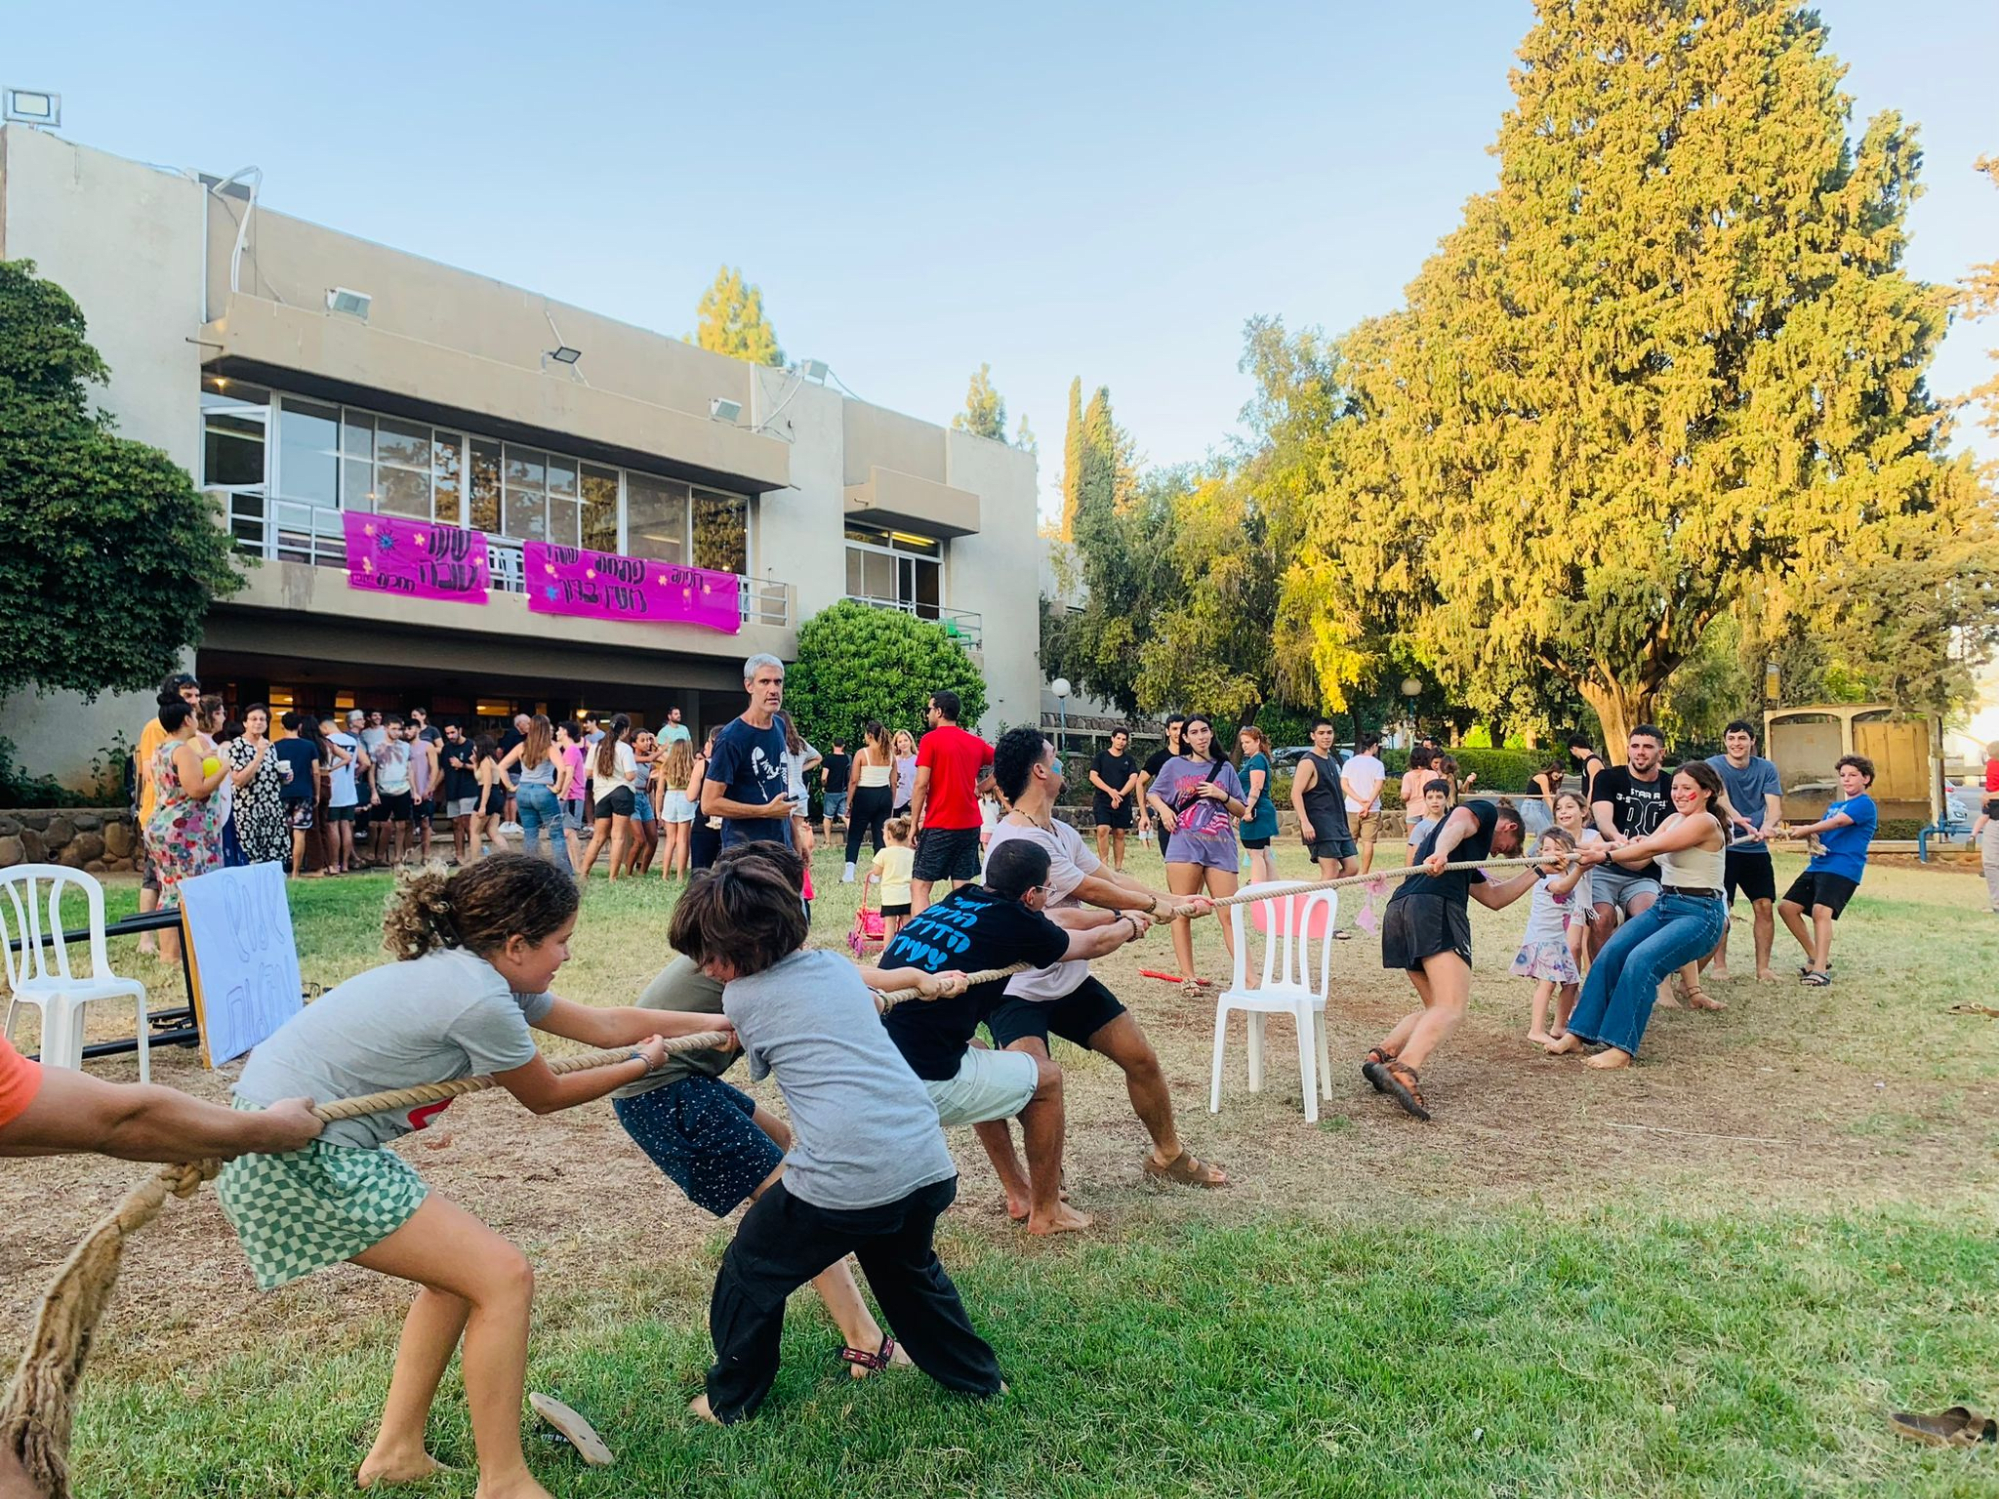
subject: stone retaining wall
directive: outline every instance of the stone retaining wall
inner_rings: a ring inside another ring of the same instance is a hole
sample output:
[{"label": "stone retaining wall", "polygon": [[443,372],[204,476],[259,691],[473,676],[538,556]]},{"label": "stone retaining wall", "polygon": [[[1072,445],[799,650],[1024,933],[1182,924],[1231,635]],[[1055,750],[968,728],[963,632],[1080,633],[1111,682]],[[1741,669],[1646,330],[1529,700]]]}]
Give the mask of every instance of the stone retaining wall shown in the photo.
[{"label": "stone retaining wall", "polygon": [[98,873],[133,870],[139,842],[131,813],[119,808],[38,809],[0,810],[0,868],[27,863],[54,863]]}]

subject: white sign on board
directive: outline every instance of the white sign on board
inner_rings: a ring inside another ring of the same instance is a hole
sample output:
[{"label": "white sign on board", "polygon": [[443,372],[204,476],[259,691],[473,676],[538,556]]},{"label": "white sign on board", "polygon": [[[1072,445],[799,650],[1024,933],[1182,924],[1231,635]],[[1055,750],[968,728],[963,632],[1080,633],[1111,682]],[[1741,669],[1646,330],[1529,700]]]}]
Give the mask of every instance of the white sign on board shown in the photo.
[{"label": "white sign on board", "polygon": [[212,1068],[242,1055],[267,1038],[302,1008],[302,987],[282,864],[268,862],[217,870],[179,883],[180,896],[194,964],[195,1002],[205,1060]]}]

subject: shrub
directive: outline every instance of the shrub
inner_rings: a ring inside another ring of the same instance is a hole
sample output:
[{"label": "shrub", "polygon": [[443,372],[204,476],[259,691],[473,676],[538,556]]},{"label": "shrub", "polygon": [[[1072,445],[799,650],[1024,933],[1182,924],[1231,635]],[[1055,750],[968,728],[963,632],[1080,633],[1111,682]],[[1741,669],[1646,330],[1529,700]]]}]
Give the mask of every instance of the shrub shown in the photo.
[{"label": "shrub", "polygon": [[[924,710],[931,692],[948,689],[961,697],[960,722],[969,729],[984,718],[987,686],[962,645],[942,625],[899,612],[843,599],[801,624],[797,659],[787,671],[786,706],[802,734],[824,754],[838,737],[853,751],[866,721],[877,718],[892,731],[901,728],[920,736],[924,729]],[[811,778],[816,806],[818,780]]]}]

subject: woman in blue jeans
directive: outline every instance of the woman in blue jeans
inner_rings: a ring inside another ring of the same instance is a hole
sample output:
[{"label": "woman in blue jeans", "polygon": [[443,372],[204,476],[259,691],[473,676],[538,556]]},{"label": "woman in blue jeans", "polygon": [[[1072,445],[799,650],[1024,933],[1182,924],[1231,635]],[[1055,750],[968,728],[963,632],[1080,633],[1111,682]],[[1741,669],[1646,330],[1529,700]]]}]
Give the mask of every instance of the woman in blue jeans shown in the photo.
[{"label": "woman in blue jeans", "polygon": [[[499,763],[502,774],[518,762],[520,768],[515,796],[524,852],[549,859],[556,867],[567,872],[573,869],[564,835],[560,800],[567,790],[574,769],[557,749],[553,727],[546,715],[534,715],[524,740]],[[542,831],[546,830],[549,854],[541,855]]]},{"label": "woman in blue jeans", "polygon": [[1606,1048],[1585,1065],[1601,1069],[1628,1068],[1638,1050],[1661,983],[1681,966],[1712,950],[1728,917],[1722,888],[1727,829],[1722,816],[1723,790],[1717,773],[1703,761],[1682,765],[1673,775],[1670,795],[1676,811],[1649,837],[1627,839],[1611,848],[1607,857],[1632,868],[1657,860],[1663,894],[1650,908],[1627,919],[1596,956],[1564,1037],[1546,1048],[1550,1054],[1580,1053],[1594,1042]]}]

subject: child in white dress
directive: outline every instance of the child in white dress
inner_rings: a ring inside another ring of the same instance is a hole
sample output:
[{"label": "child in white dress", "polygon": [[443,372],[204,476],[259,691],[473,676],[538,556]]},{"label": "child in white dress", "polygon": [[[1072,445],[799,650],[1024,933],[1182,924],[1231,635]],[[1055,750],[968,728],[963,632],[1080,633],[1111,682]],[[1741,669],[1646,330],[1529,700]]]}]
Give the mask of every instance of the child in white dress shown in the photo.
[{"label": "child in white dress", "polygon": [[[1509,969],[1512,975],[1536,979],[1529,1040],[1545,1045],[1563,1032],[1576,1001],[1580,974],[1568,941],[1568,930],[1574,922],[1585,921],[1574,897],[1586,871],[1578,862],[1550,864],[1533,889],[1529,915],[1521,946]],[[1557,827],[1542,832],[1535,851],[1541,856],[1572,853],[1576,846],[1574,838]],[[1549,1003],[1559,987],[1560,997],[1555,1030],[1551,1033],[1547,1026]]]}]

